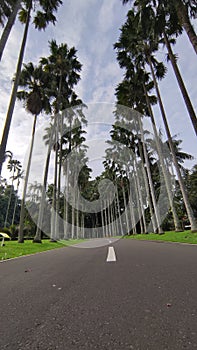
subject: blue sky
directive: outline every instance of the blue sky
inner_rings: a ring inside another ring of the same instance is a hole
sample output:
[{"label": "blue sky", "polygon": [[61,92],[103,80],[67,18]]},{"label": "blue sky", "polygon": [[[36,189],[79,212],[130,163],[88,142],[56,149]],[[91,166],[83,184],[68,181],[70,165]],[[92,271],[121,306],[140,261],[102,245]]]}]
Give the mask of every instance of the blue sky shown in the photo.
[{"label": "blue sky", "polygon": [[[122,6],[121,1],[113,0],[65,0],[63,5],[58,11],[56,28],[51,25],[43,32],[39,32],[31,27],[28,38],[25,57],[25,63],[31,61],[36,65],[40,57],[49,55],[48,45],[48,41],[55,38],[58,44],[66,42],[70,47],[75,46],[78,51],[77,55],[83,66],[82,69],[81,80],[76,89],[79,96],[85,103],[96,103],[100,102],[111,103],[115,102],[114,93],[115,88],[122,78],[123,74],[118,65],[113,47],[119,36],[119,29],[124,23],[129,6]],[[175,79],[171,69],[170,63],[166,63],[168,67],[168,72],[167,76],[160,84],[162,94],[172,134],[178,134],[178,138],[183,139],[183,149],[188,152],[194,155],[195,161],[185,163],[189,167],[196,163],[197,151],[196,142],[196,138]],[[3,128],[11,89],[11,81],[15,71],[16,65],[16,61],[22,37],[23,27],[17,22],[13,29],[0,66],[0,94],[1,98],[0,109],[0,127]],[[24,109],[21,103],[17,102],[13,117],[8,145],[6,148],[14,152],[14,157],[22,161],[28,146],[33,119]],[[197,109],[197,86],[196,82],[197,64],[196,56],[193,49],[186,36],[184,34],[178,41],[174,51],[179,54],[179,66],[196,111]],[[157,107],[156,109],[157,125],[163,128]],[[38,128],[42,125],[43,117],[39,117],[38,124]],[[160,51],[158,56],[165,59],[165,52]],[[95,117],[99,123],[100,122],[99,115]],[[96,134],[89,137],[94,139]],[[97,128],[97,137],[100,131]]]}]

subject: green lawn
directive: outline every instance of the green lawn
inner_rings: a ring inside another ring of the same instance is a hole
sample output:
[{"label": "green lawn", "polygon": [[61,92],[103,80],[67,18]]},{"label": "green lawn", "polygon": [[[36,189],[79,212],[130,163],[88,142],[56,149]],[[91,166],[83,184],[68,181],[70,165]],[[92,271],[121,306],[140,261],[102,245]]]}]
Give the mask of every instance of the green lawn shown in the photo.
[{"label": "green lawn", "polygon": [[32,243],[32,241],[31,240],[27,240],[22,244],[20,244],[16,241],[5,241],[5,246],[1,247],[0,245],[0,260],[4,260],[8,259],[25,255],[32,254],[48,250],[60,248],[67,246],[74,245],[84,240],[73,240],[63,241],[62,243],[58,242],[56,243],[52,243],[48,240],[44,240],[43,239],[42,244],[36,243]]},{"label": "green lawn", "polygon": [[162,235],[160,235],[151,233],[147,234],[140,234],[128,236],[125,236],[126,239],[131,239],[146,240],[161,241],[176,242],[193,244],[197,244],[197,233],[191,233],[190,231],[178,232],[173,231],[169,231]]},{"label": "green lawn", "polygon": [[[48,250],[60,248],[76,244],[81,242],[84,240],[73,240],[63,241],[62,243],[58,242],[56,243],[52,243],[48,240],[42,240],[42,244],[34,243],[30,240],[26,240],[23,244],[19,244],[17,241],[5,241],[5,246],[0,248],[0,260],[4,260],[25,255],[32,254]],[[197,244],[197,233],[192,233],[189,231],[179,232],[169,231],[162,235],[155,234],[151,233],[147,234],[142,234],[127,236],[123,237],[126,239],[131,239],[159,241],[176,242],[186,243],[193,244]]]}]

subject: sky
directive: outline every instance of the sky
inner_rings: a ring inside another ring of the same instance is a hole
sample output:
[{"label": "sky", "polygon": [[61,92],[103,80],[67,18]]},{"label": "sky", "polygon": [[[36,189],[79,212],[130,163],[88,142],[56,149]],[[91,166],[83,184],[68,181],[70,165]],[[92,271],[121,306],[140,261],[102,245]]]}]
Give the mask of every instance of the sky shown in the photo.
[{"label": "sky", "polygon": [[[77,95],[88,105],[98,105],[104,102],[108,107],[115,102],[114,92],[117,85],[122,80],[124,71],[120,69],[116,60],[116,54],[112,46],[119,39],[120,28],[125,22],[129,6],[122,6],[121,1],[113,0],[64,0],[57,14],[57,26],[49,25],[44,32],[39,32],[31,26],[28,37],[24,61],[26,63],[31,61],[35,64],[39,63],[39,58],[49,55],[48,41],[52,39],[56,40],[58,44],[67,43],[69,47],[76,46],[78,59],[82,64],[81,80],[76,88]],[[166,62],[166,51],[160,51],[158,57],[165,60],[168,70],[166,78],[159,84],[161,91],[172,135],[178,134],[178,138],[183,140],[182,146],[184,151],[193,155],[195,160],[185,163],[186,167],[191,168],[197,161],[196,137],[176,81],[169,63]],[[0,65],[0,130],[3,130],[12,85],[12,81],[16,68],[16,63],[23,32],[23,26],[17,21],[13,28]],[[33,119],[31,115],[26,112],[21,102],[17,102],[14,111],[7,148],[13,152],[14,158],[23,162],[29,144]],[[197,86],[196,82],[197,62],[195,53],[185,34],[177,40],[174,50],[179,56],[178,63],[195,110],[197,110]],[[94,140],[91,147],[96,149],[96,153],[91,155],[90,166],[95,168],[95,176],[101,168],[104,152],[103,142],[98,145],[96,140],[103,140],[108,138],[108,131],[104,132],[102,127],[97,127],[88,127],[87,142]],[[102,123],[103,119],[99,109],[90,122]],[[39,116],[37,124],[37,131],[47,123],[46,117]],[[154,108],[158,127],[164,130],[158,109]],[[3,175],[7,177],[8,173],[4,165]]]}]

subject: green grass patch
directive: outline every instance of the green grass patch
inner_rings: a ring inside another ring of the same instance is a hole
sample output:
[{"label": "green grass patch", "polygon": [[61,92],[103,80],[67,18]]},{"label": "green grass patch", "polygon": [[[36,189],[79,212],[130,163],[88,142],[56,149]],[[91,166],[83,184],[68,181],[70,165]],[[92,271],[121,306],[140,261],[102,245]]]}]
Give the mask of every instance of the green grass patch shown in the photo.
[{"label": "green grass patch", "polygon": [[140,234],[128,236],[125,236],[126,239],[130,239],[147,240],[159,241],[174,242],[186,243],[193,244],[197,244],[197,233],[191,233],[191,231],[178,232],[172,231],[168,231],[161,235],[157,234],[150,233],[148,234]]},{"label": "green grass patch", "polygon": [[25,242],[21,244],[16,241],[5,241],[5,246],[1,247],[0,248],[0,260],[4,260],[30,254],[33,254],[53,249],[61,248],[65,246],[70,246],[81,242],[84,240],[70,240],[62,241],[62,243],[58,242],[50,242],[50,240],[43,240],[41,244],[39,243],[34,243],[33,244],[31,240],[25,240]]}]

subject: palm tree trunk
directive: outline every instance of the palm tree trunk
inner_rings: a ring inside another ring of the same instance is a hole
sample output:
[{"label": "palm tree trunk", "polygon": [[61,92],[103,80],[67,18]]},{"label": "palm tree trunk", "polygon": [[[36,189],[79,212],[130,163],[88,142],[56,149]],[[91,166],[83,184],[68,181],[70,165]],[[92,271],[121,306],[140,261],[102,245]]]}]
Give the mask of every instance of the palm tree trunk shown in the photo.
[{"label": "palm tree trunk", "polygon": [[165,128],[169,143],[170,149],[172,156],[174,167],[175,167],[178,178],[178,180],[183,197],[184,203],[188,216],[191,226],[191,231],[193,232],[197,232],[197,223],[192,210],[187,193],[184,182],[182,178],[180,168],[177,160],[175,151],[172,138],[168,124],[167,118],[161,98],[160,92],[159,89],[154,72],[152,65],[151,66],[151,70],[154,77],[156,91],[159,103],[163,121],[164,123]]},{"label": "palm tree trunk", "polygon": [[126,222],[126,234],[130,235],[129,234],[130,230],[129,223],[128,214],[126,208],[126,196],[124,183],[122,183],[122,189],[123,199],[125,212]]},{"label": "palm tree trunk", "polygon": [[55,160],[54,179],[53,196],[52,203],[52,207],[51,226],[51,242],[55,242],[57,237],[56,236],[56,228],[57,214],[56,210],[57,198],[57,184],[58,166],[58,138],[57,123],[57,119],[56,121],[57,116],[55,116],[54,127],[55,125]]},{"label": "palm tree trunk", "polygon": [[112,232],[112,236],[115,236],[116,235],[116,231],[114,219],[113,204],[111,201],[111,194],[110,196],[110,200],[111,204],[110,209],[111,214],[111,218]]},{"label": "palm tree trunk", "polygon": [[[141,169],[143,177],[145,187],[146,195],[146,196],[148,203],[149,208],[152,221],[153,229],[154,234],[156,231],[156,226],[155,219],[153,214],[153,210],[152,201],[153,203],[151,196],[150,188],[148,178],[148,174],[145,167],[146,163],[146,160],[145,163],[141,164]],[[139,151],[141,159],[144,160],[144,158],[145,158],[142,150],[142,146],[140,142],[139,143]],[[148,231],[147,232],[148,234]]]},{"label": "palm tree trunk", "polygon": [[16,196],[14,205],[14,209],[12,218],[12,222],[11,225],[14,225],[15,216],[16,210],[18,199],[18,193],[19,185],[20,183],[18,178],[16,193]]},{"label": "palm tree trunk", "polygon": [[120,222],[120,226],[121,236],[122,236],[124,235],[123,230],[122,221],[120,207],[119,196],[118,191],[118,187],[116,184],[116,196],[117,202],[118,212],[119,220],[117,220],[118,223],[118,221]]},{"label": "palm tree trunk", "polygon": [[44,202],[46,194],[47,185],[47,181],[49,168],[51,152],[51,147],[49,147],[49,149],[46,160],[44,175],[44,178],[42,191],[41,204],[39,213],[38,222],[35,240],[38,242],[39,241],[41,241],[41,228],[43,219],[44,209]]},{"label": "palm tree trunk", "polygon": [[110,197],[108,200],[108,213],[109,227],[110,227],[109,232],[109,237],[113,236],[112,235],[112,219],[111,212],[111,208]]},{"label": "palm tree trunk", "polygon": [[[58,163],[57,186],[57,192],[56,209],[56,221],[55,225],[56,235],[56,237],[58,233],[59,235],[59,215],[60,201],[61,185],[61,181],[62,163],[62,142],[60,137],[60,147],[58,156],[59,160]],[[59,130],[59,127],[58,128]]]},{"label": "palm tree trunk", "polygon": [[64,198],[64,238],[68,239],[69,237],[67,230],[68,226],[68,215],[69,217],[68,209],[69,211],[68,203],[69,187],[69,160],[67,160],[66,175],[66,182],[67,180],[66,187],[66,192]]},{"label": "palm tree trunk", "polygon": [[35,133],[36,123],[37,117],[35,114],[34,118],[34,122],[33,125],[31,141],[30,149],[28,161],[25,178],[23,192],[21,203],[20,221],[19,226],[19,230],[18,243],[24,243],[24,238],[23,231],[24,225],[25,207],[25,201],[27,189],[28,180],[30,171],[31,162],[33,149]]},{"label": "palm tree trunk", "polygon": [[82,212],[82,238],[85,239],[85,221],[84,212]]},{"label": "palm tree trunk", "polygon": [[[105,207],[104,211],[104,215],[105,229],[105,237],[108,237],[108,227],[107,212],[107,208]],[[106,207],[106,202],[104,204]]]},{"label": "palm tree trunk", "polygon": [[4,161],[4,157],[6,149],[9,132],[13,113],[15,104],[18,86],[20,77],[22,64],[24,55],[28,32],[30,20],[30,15],[32,7],[32,0],[31,0],[29,4],[29,5],[26,22],[25,27],[24,34],[20,51],[17,66],[16,74],[14,82],[11,96],[5,124],[1,143],[0,150],[0,176],[2,169],[2,165]]},{"label": "palm tree trunk", "polygon": [[160,162],[161,162],[161,166],[165,184],[169,201],[172,212],[174,222],[175,230],[175,231],[179,232],[183,230],[182,229],[176,210],[174,206],[172,192],[168,177],[167,171],[166,168],[164,161],[160,143],[158,134],[156,126],[152,109],[150,103],[148,95],[144,83],[143,85],[144,91],[148,108],[151,119],[151,122],[152,124],[155,137],[157,150]]},{"label": "palm tree trunk", "polygon": [[136,179],[137,189],[139,198],[139,202],[141,214],[143,226],[143,232],[140,233],[147,233],[147,227],[145,217],[144,209],[143,205],[143,201],[141,189],[139,178],[139,174],[142,172],[137,169],[137,162],[135,154],[134,155],[135,159],[134,160],[134,171],[135,175],[134,175]]},{"label": "palm tree trunk", "polygon": [[196,54],[197,54],[197,37],[194,29],[190,21],[189,14],[188,16],[188,11],[186,7],[187,6],[183,4],[182,0],[173,0],[176,10],[180,23],[183,27],[194,49]]},{"label": "palm tree trunk", "polygon": [[182,78],[177,64],[169,41],[167,36],[165,32],[164,33],[164,38],[165,44],[167,48],[171,63],[178,83],[184,100],[190,117],[192,123],[196,134],[197,136],[197,120],[195,112],[188,94],[184,83]]},{"label": "palm tree trunk", "polygon": [[[131,187],[133,186],[130,186],[129,203],[130,219],[130,220],[132,227],[132,234],[136,234],[137,233],[136,228],[136,217],[135,213],[136,214],[133,207],[133,196],[132,192],[133,192]],[[129,183],[132,184],[131,174],[129,170],[129,168],[127,165],[127,176],[129,179]]]},{"label": "palm tree trunk", "polygon": [[71,229],[71,233],[72,239],[75,239],[75,207],[74,209],[75,201],[75,192],[73,195],[72,210],[71,219],[72,223],[71,224],[72,228]]},{"label": "palm tree trunk", "polygon": [[11,201],[13,190],[13,182],[12,180],[12,185],[11,185],[9,198],[7,207],[5,219],[4,223],[4,227],[8,226],[7,225],[8,218],[9,212]]},{"label": "palm tree trunk", "polygon": [[4,49],[11,31],[12,27],[13,26],[18,12],[21,6],[21,1],[23,0],[18,0],[14,6],[13,10],[10,16],[9,17],[6,25],[1,36],[0,43],[0,61],[1,61]]},{"label": "palm tree trunk", "polygon": [[[158,232],[159,234],[163,234],[163,230],[161,226],[161,220],[159,211],[157,207],[155,192],[152,178],[150,164],[149,160],[145,143],[144,134],[142,126],[141,119],[139,119],[140,128],[142,141],[143,152],[145,160],[146,169],[148,177],[148,180],[150,188],[152,202],[156,220]],[[153,221],[153,216],[152,219]]]},{"label": "palm tree trunk", "polygon": [[42,243],[41,240],[41,230],[43,219],[45,204],[45,198],[46,194],[47,182],[49,168],[51,151],[51,136],[50,138],[48,150],[45,166],[43,184],[42,189],[40,206],[39,210],[38,219],[37,225],[36,232],[35,236],[33,240],[34,243]]},{"label": "palm tree trunk", "polygon": [[104,216],[104,211],[102,210],[103,206],[102,200],[100,201],[101,205],[101,222],[102,226],[103,238],[105,237],[105,228],[104,225],[105,227]]}]

